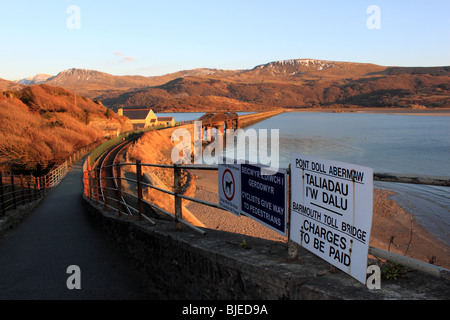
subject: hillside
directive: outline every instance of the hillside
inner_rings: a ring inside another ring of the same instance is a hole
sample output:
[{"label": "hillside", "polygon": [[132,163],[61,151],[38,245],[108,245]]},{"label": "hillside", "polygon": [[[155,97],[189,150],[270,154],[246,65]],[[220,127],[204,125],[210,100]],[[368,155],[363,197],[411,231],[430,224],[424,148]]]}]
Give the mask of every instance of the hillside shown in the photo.
[{"label": "hillside", "polygon": [[331,79],[354,78],[358,78],[374,72],[381,72],[386,70],[386,67],[371,64],[344,62],[331,61],[311,59],[290,59],[292,60],[287,60],[271,62],[266,64],[257,66],[254,68],[243,73],[243,76],[252,77],[275,78],[281,78],[293,81],[301,79],[320,79],[327,78]]},{"label": "hillside", "polygon": [[41,84],[48,80],[48,79],[52,77],[51,75],[45,74],[37,74],[37,75],[19,80],[15,82],[22,84],[27,85]]},{"label": "hillside", "polygon": [[433,108],[450,108],[450,67],[416,68],[386,67],[370,64],[303,59],[272,62],[258,66],[250,70],[244,70],[230,74],[214,74],[203,76],[190,76],[179,78],[159,86],[142,88],[124,93],[104,95],[102,102],[110,108],[127,107],[140,107],[153,108],[156,112],[193,111],[197,110],[212,111],[223,109],[232,110],[264,110],[281,107],[286,108],[309,108],[314,107],[329,108],[357,106],[362,107],[403,107],[410,108],[417,105]]},{"label": "hillside", "polygon": [[450,67],[386,67],[373,64],[305,59],[291,59],[293,60],[276,61],[260,65],[248,70],[234,70],[200,69],[186,70],[158,77],[126,76],[116,76],[92,70],[74,69],[67,70],[47,79],[44,83],[62,87],[88,97],[98,99],[109,108],[116,110],[120,107],[151,108],[158,112],[235,110],[264,110],[281,107],[294,109],[301,108],[382,107],[426,108],[450,108]]},{"label": "hillside", "polygon": [[46,84],[54,86],[58,86],[92,99],[101,99],[104,95],[118,93],[123,93],[135,89],[161,85],[178,78],[189,76],[206,76],[218,74],[225,75],[230,74],[227,71],[214,69],[201,69],[185,70],[161,76],[147,77],[137,75],[121,76],[116,76],[106,73],[94,70],[72,68],[61,72],[54,76],[44,75],[38,75],[17,81],[17,83],[26,85],[37,84]]},{"label": "hillside", "polygon": [[102,130],[107,127],[113,126],[117,128],[128,128],[128,122],[124,119],[107,110],[102,104],[80,96],[61,88],[45,85],[32,85],[17,91],[6,91],[0,94],[0,170],[33,171],[38,174],[54,165],[62,162],[75,152],[80,149],[102,139],[104,135]]},{"label": "hillside", "polygon": [[[278,67],[277,71],[270,71],[263,69],[236,76],[237,80],[232,78],[188,77],[177,79],[157,87],[151,87],[116,95],[110,95],[102,100],[104,104],[111,108],[124,107],[143,107],[152,108],[156,111],[184,111],[207,110],[212,111],[221,109],[234,110],[264,110],[280,107],[288,108],[329,107],[347,107],[351,106],[370,107],[410,107],[418,105],[434,108],[450,108],[450,73],[445,74],[433,75],[429,73],[400,73],[388,74],[378,71],[372,71],[365,75],[352,78],[344,78],[342,72],[331,75],[324,74],[321,78],[311,73],[301,75],[309,79],[285,79],[292,77],[293,71],[288,69],[281,71]],[[264,76],[267,72],[271,72],[271,76]],[[259,81],[254,80],[260,74]]]},{"label": "hillside", "polygon": [[0,78],[0,92],[6,90],[19,90],[25,87],[25,85],[16,82],[3,79]]}]

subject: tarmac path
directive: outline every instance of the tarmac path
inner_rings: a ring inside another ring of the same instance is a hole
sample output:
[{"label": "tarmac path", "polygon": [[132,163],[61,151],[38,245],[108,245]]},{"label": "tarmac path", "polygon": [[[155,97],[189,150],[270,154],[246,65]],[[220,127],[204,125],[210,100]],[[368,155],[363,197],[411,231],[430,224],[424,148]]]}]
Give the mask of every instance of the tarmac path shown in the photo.
[{"label": "tarmac path", "polygon": [[[13,231],[4,239],[0,241],[0,299],[5,300],[130,300],[157,299],[156,294],[149,294],[148,286],[126,256],[115,247],[111,239],[93,224],[84,213],[82,194],[82,161],[76,164],[59,185],[48,193],[36,209]],[[74,278],[73,272],[67,273],[67,268],[73,264],[79,267],[81,289],[69,289],[66,283],[69,277]]]}]

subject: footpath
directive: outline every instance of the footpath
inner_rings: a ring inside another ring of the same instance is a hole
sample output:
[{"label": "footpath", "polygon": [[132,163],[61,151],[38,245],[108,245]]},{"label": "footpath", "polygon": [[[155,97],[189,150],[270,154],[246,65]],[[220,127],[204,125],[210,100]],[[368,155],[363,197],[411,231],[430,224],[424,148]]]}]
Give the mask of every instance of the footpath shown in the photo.
[{"label": "footpath", "polygon": [[[0,241],[0,300],[61,300],[94,299],[109,300],[154,299],[155,295],[148,293],[151,286],[144,282],[125,254],[117,249],[107,235],[95,227],[86,215],[82,199],[82,161],[76,164],[59,185],[48,193],[42,201],[26,219],[19,226]],[[69,289],[67,285],[68,279],[70,284],[76,284],[79,279],[80,289]],[[66,270],[73,265],[78,266],[80,273]]]}]

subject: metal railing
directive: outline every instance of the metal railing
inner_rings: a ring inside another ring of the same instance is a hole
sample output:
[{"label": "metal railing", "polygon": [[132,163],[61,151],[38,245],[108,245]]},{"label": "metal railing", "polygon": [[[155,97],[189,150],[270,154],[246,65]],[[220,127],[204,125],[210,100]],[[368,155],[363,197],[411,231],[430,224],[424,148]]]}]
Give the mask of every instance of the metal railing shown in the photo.
[{"label": "metal railing", "polygon": [[[185,225],[202,234],[206,234],[205,230],[191,224],[183,219],[183,208],[182,203],[183,199],[225,211],[219,204],[191,197],[182,193],[181,175],[183,170],[218,170],[218,166],[202,165],[179,165],[157,164],[147,164],[137,160],[136,163],[123,163],[115,162],[111,165],[85,171],[84,177],[85,196],[98,204],[102,203],[105,210],[113,209],[120,215],[124,214],[124,207],[133,212],[138,219],[145,219],[155,225],[155,221],[145,214],[144,205],[149,207],[159,214],[165,215],[176,221],[176,228],[181,229]],[[377,257],[399,263],[435,276],[449,279],[450,275],[448,270],[444,268],[395,253],[370,246],[369,253]],[[430,185],[449,186],[449,177],[428,177],[422,176],[406,177],[390,174],[374,174],[374,181],[388,181],[402,183],[412,183]],[[167,190],[144,181],[143,167],[161,168],[173,170],[173,190]],[[174,213],[169,212],[148,200],[143,196],[145,187],[173,196],[174,206]],[[134,204],[124,202],[123,194],[136,200]],[[127,173],[135,172],[134,177],[125,177],[123,167],[129,167]],[[113,167],[114,176],[105,176],[107,167]],[[106,180],[115,180],[114,187],[106,187]],[[115,192],[117,196],[104,196],[107,190]],[[127,189],[123,187],[124,180],[130,185]],[[287,168],[287,174],[291,174]],[[100,183],[101,179],[105,183]],[[116,205],[111,205],[112,201]]]},{"label": "metal railing", "polygon": [[[210,202],[185,195],[181,192],[182,187],[181,180],[182,170],[217,170],[217,167],[203,166],[151,164],[142,164],[139,160],[135,163],[124,163],[116,162],[111,165],[101,165],[84,171],[84,195],[97,204],[102,204],[105,210],[113,210],[117,212],[119,216],[124,215],[135,216],[139,219],[145,219],[155,225],[155,221],[146,215],[143,205],[146,205],[152,209],[158,214],[164,215],[176,221],[177,223],[177,229],[182,229],[181,225],[185,225],[202,234],[206,234],[206,232],[183,219],[181,199],[187,200],[223,210],[223,208],[216,203]],[[153,167],[170,169],[174,170],[173,191],[164,189],[145,182],[143,171],[143,167]],[[144,188],[150,188],[164,193],[174,197],[174,213],[170,212],[146,199],[144,196]],[[136,173],[134,178],[127,178],[122,173],[124,167],[134,167],[127,171]],[[124,196],[130,197],[135,200],[135,206],[125,201]],[[106,173],[108,168],[112,169],[113,175],[108,177]],[[123,180],[133,187],[123,188]],[[113,182],[113,186],[107,184],[108,179]],[[108,192],[113,192],[115,196],[108,195]],[[124,212],[124,207],[129,213]]]},{"label": "metal railing", "polygon": [[18,175],[0,175],[0,199],[1,205],[0,210],[0,215],[4,215],[8,210],[17,209],[17,207],[37,200],[45,194],[47,190],[47,181],[46,177],[38,177]]},{"label": "metal railing", "polygon": [[57,186],[68,173],[72,165],[86,155],[91,150],[88,148],[83,148],[70,157],[61,164],[53,169],[44,176],[36,177],[32,175],[13,175],[15,174],[4,175],[0,174],[0,216],[5,215],[7,211],[16,209],[20,206],[36,201],[43,197],[49,190]]}]

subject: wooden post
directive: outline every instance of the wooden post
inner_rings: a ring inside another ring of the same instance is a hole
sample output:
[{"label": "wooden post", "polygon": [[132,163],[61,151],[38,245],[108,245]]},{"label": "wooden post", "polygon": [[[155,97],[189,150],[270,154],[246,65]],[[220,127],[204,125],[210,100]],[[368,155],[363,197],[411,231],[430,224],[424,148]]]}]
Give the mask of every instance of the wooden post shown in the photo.
[{"label": "wooden post", "polygon": [[177,220],[176,225],[176,229],[178,230],[182,230],[182,223],[180,222],[182,219],[182,199],[177,195],[181,193],[181,169],[178,165],[174,164],[174,190],[175,196],[174,194],[175,208],[175,216]]},{"label": "wooden post", "polygon": [[122,195],[121,188],[122,190],[121,173],[121,169],[120,162],[117,162],[116,165],[117,184],[117,188],[118,206],[118,212],[119,216],[122,216]]},{"label": "wooden post", "polygon": [[292,187],[292,171],[291,164],[289,164],[287,175],[288,174],[287,184],[288,183],[287,215],[287,235],[288,247],[287,245],[288,253],[288,257],[291,259],[297,259],[299,255],[299,245],[290,239],[291,229],[291,211]]},{"label": "wooden post", "polygon": [[142,198],[143,200],[143,196],[142,183],[141,185],[142,179],[142,175],[141,160],[136,160],[136,166],[137,182],[138,198],[139,216],[139,220],[143,219],[142,218],[143,210],[143,203]]}]

